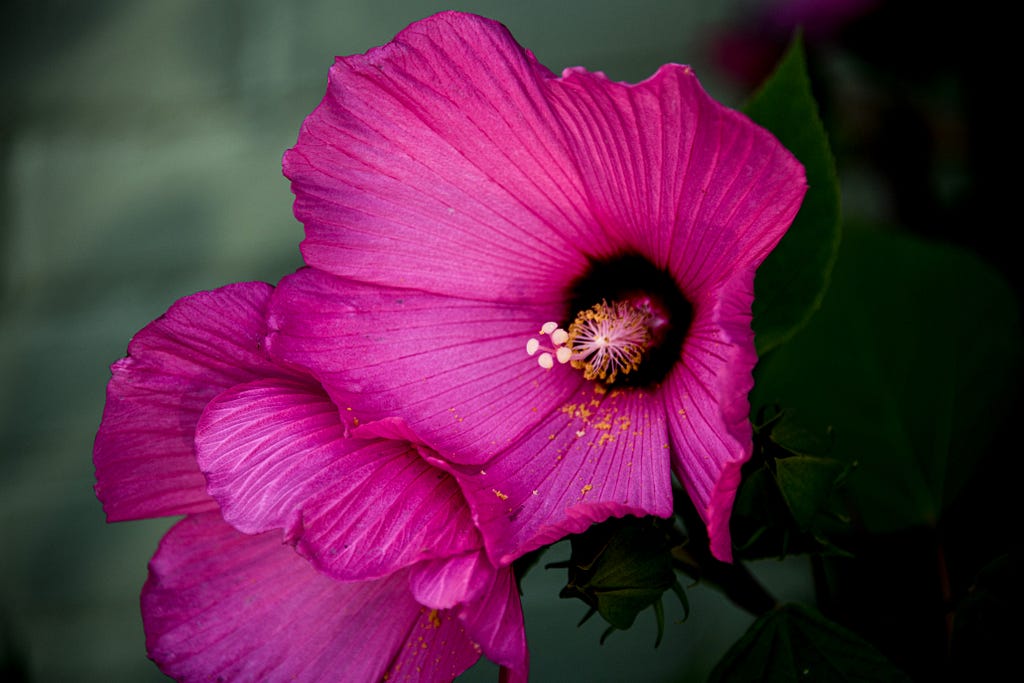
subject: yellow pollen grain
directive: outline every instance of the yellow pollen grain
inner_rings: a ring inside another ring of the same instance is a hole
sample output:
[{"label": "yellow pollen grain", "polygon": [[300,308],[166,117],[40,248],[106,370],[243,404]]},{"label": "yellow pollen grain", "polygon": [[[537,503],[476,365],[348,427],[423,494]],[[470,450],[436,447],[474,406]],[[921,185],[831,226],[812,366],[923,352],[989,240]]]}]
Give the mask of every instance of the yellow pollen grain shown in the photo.
[{"label": "yellow pollen grain", "polygon": [[593,490],[593,486],[591,484],[587,484],[581,488],[581,496],[584,495],[590,491]]},{"label": "yellow pollen grain", "polygon": [[549,434],[548,439],[550,440],[554,440],[556,437],[556,435],[554,434]]},{"label": "yellow pollen grain", "polygon": [[441,627],[441,621],[437,609],[432,609],[430,613],[428,618],[431,624],[435,629]]},{"label": "yellow pollen grain", "polygon": [[359,418],[358,417],[354,417],[353,420],[353,425],[355,426],[359,426],[360,422]]},{"label": "yellow pollen grain", "polygon": [[492,489],[492,491],[496,496],[498,498],[504,501],[508,499],[508,495],[496,489]]},{"label": "yellow pollen grain", "polygon": [[598,441],[598,446],[603,446],[610,442],[614,441],[614,437],[610,434],[605,433],[601,435]]}]

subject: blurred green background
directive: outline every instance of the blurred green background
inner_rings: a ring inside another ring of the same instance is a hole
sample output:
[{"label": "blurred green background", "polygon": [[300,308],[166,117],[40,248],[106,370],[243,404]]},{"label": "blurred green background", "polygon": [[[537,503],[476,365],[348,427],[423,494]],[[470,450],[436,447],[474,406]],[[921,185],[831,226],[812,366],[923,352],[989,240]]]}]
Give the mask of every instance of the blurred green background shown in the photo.
[{"label": "blurred green background", "polygon": [[[768,0],[690,1],[436,2],[349,0],[294,2],[223,0],[48,2],[8,2],[3,27],[0,118],[0,449],[0,660],[32,681],[144,681],[164,678],[145,656],[138,598],[149,558],[172,519],[107,525],[93,491],[92,442],[102,411],[109,365],[124,354],[130,336],[183,295],[240,280],[274,281],[300,265],[301,227],[291,215],[292,194],[280,171],[280,155],[294,143],[301,121],[320,100],[333,56],[363,51],[388,40],[409,22],[443,9],[463,9],[500,20],[552,70],[580,64],[620,80],[640,80],[666,61],[690,63],[713,96],[738,107],[788,36],[791,18],[771,13]],[[598,617],[577,629],[585,605],[556,598],[564,574],[538,566],[524,583],[527,630],[536,680],[699,681],[752,620],[706,587],[689,589],[693,616],[681,624],[682,608],[668,599],[666,639],[656,651],[653,614],[643,614],[634,628],[597,645],[604,626]],[[828,65],[826,77],[846,83],[855,105],[828,119],[838,140],[847,206],[868,219],[900,219],[895,183],[855,153],[849,130],[869,130],[878,119],[878,90],[858,90],[865,72],[845,55],[829,51],[832,26],[826,21],[811,32],[813,65]],[[938,210],[968,184],[954,116],[937,120],[952,127],[954,136],[926,140],[936,207],[916,206]],[[810,599],[807,565],[799,561],[758,563],[754,569],[781,597]],[[946,111],[942,84],[924,90],[926,114]],[[494,680],[495,668],[485,662],[466,675],[466,680]],[[568,547],[554,547],[541,562],[567,559]],[[874,7],[870,1],[828,4]],[[894,178],[916,177],[913,167]]]}]

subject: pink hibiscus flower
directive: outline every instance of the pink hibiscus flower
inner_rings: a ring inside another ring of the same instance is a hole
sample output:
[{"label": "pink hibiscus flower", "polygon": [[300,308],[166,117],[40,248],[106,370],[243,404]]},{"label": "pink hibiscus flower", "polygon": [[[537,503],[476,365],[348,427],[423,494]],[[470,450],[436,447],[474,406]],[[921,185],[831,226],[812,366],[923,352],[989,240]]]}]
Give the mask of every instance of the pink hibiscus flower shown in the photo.
[{"label": "pink hibiscus flower", "polygon": [[482,652],[502,666],[510,680],[526,680],[527,655],[517,586],[510,567],[496,568],[484,555],[482,540],[455,479],[432,464],[437,457],[397,421],[386,419],[348,430],[337,408],[310,377],[271,362],[263,351],[266,309],[273,288],[262,283],[242,283],[184,298],[133,338],[127,357],[114,364],[105,411],[95,444],[96,490],[111,521],[188,514],[165,537],[152,561],[141,601],[149,654],[163,671],[179,680],[450,680],[475,663]]},{"label": "pink hibiscus flower", "polygon": [[268,348],[273,356],[309,369],[347,416],[366,421],[396,416],[445,460],[462,485],[493,560],[498,565],[605,518],[627,514],[669,516],[672,511],[671,472],[681,480],[708,526],[714,554],[725,561],[732,557],[728,521],[742,466],[753,450],[748,398],[756,358],[751,322],[754,272],[791,224],[807,187],[802,166],[769,133],[706,95],[690,68],[670,63],[639,84],[619,83],[577,67],[554,76],[496,22],[450,11],[413,24],[385,46],[335,61],[323,101],[306,120],[283,165],[296,197],[295,212],[307,231],[301,250],[309,267],[284,280],[271,302]]}]

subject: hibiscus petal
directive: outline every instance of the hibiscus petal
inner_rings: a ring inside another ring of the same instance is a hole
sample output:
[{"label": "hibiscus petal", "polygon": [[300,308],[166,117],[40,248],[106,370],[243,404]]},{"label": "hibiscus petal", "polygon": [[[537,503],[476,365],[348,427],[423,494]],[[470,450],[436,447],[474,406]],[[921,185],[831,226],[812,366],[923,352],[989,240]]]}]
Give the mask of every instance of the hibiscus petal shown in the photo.
[{"label": "hibiscus petal", "polygon": [[284,172],[293,182],[296,215],[307,231],[302,251],[308,265],[363,281],[499,302],[550,301],[561,295],[548,282],[585,267],[582,249],[602,251],[605,238],[586,227],[593,222],[585,208],[577,172],[564,144],[562,128],[544,97],[543,82],[554,77],[497,22],[466,14],[442,13],[413,24],[388,44],[363,54],[338,59],[330,72],[328,90],[321,104],[304,122],[296,146],[284,156]]},{"label": "hibiscus petal", "polygon": [[589,384],[548,416],[542,416],[539,427],[477,474],[459,477],[495,564],[506,564],[522,554],[582,530],[609,517],[627,515],[668,517],[672,512],[672,495],[668,453],[669,441],[662,404],[657,396],[641,391],[604,390]]},{"label": "hibiscus petal", "polygon": [[372,582],[340,583],[318,573],[273,533],[251,536],[241,534],[212,514],[187,517],[166,535],[150,565],[150,574],[142,593],[143,618],[150,655],[165,673],[180,681],[217,680],[375,681],[418,665],[424,678],[450,679],[466,670],[480,656],[455,619],[428,611],[411,598],[406,571]]},{"label": "hibiscus petal", "polygon": [[692,299],[738,270],[757,266],[783,235],[796,213],[807,187],[802,166],[769,132],[708,97],[690,68],[670,63],[641,84],[611,83],[604,75],[577,68],[567,70],[562,79],[546,82],[552,99],[570,134],[569,138],[596,221],[618,235],[617,246],[642,253],[660,267],[668,267]]},{"label": "hibiscus petal", "polygon": [[261,349],[265,331],[264,312],[272,287],[263,283],[241,283],[180,299],[162,316],[141,330],[128,345],[128,356],[113,365],[102,422],[95,440],[96,491],[111,522],[217,509],[206,492],[206,483],[194,460],[193,437],[196,424],[207,402],[227,387],[263,376],[283,376],[287,374],[268,360]]},{"label": "hibiscus petal", "polygon": [[335,578],[347,580],[377,578],[422,559],[447,556],[478,548],[481,543],[462,494],[453,477],[427,464],[409,442],[394,440],[346,438],[336,407],[318,387],[295,381],[263,380],[235,387],[210,402],[196,430],[197,459],[209,482],[209,492],[221,506],[224,518],[243,532],[253,533],[279,528],[314,565]]},{"label": "hibiscus petal", "polygon": [[482,551],[447,559],[421,563],[411,571],[410,586],[417,601],[429,607],[444,609],[458,608],[454,611],[463,623],[470,638],[480,646],[489,659],[516,672],[525,680],[528,659],[522,611],[518,587],[511,567],[495,568]]},{"label": "hibiscus petal", "polygon": [[461,603],[477,599],[484,590],[488,588],[493,581],[493,566],[481,550],[443,559],[423,562],[416,565],[410,577],[410,588],[418,602],[428,607],[440,609],[450,609]]},{"label": "hibiscus petal", "polygon": [[720,560],[731,561],[732,553],[728,522],[736,492],[740,482],[740,469],[753,452],[752,429],[749,420],[749,392],[753,385],[752,371],[757,361],[750,322],[753,297],[753,273],[748,271],[725,283],[718,295],[719,306],[695,319],[683,351],[684,360],[668,378],[663,393],[673,446],[673,467],[708,527],[712,553]]},{"label": "hibiscus petal", "polygon": [[520,595],[512,567],[491,568],[486,572],[489,579],[479,598],[465,603],[456,612],[470,638],[479,645],[488,659],[511,671],[511,675],[505,673],[505,680],[526,681],[528,669],[528,653]]},{"label": "hibiscus petal", "polygon": [[394,413],[403,413],[410,427],[447,460],[486,468],[485,475],[469,477],[479,469],[459,468],[465,475],[463,485],[494,560],[502,565],[515,556],[614,515],[670,515],[671,509],[668,441],[661,404],[645,392],[599,392],[576,371],[563,365],[544,372],[527,356],[521,343],[485,333],[502,334],[504,323],[482,318],[495,308],[413,292],[368,287],[306,269],[281,282],[271,305],[269,351],[289,361],[308,365],[326,384],[340,406],[352,401],[370,420]]},{"label": "hibiscus petal", "polygon": [[544,322],[559,315],[550,310],[474,302],[418,292],[361,285],[308,268],[282,280],[270,307],[268,350],[286,362],[304,365],[322,382],[338,406],[354,407],[361,421],[380,420],[399,414],[423,441],[453,463],[481,464],[526,433],[539,416],[556,411],[585,380],[568,366],[558,366],[546,373],[526,352],[526,342]]},{"label": "hibiscus petal", "polygon": [[351,430],[350,435],[362,439],[371,439],[376,438],[405,441],[415,445],[423,444],[422,440],[407,424],[402,418],[390,417],[375,421],[358,424]]},{"label": "hibiscus petal", "polygon": [[450,611],[429,610],[422,608],[419,620],[410,632],[405,645],[393,660],[381,681],[449,681],[467,669],[479,659],[480,646],[473,642],[463,623]]}]

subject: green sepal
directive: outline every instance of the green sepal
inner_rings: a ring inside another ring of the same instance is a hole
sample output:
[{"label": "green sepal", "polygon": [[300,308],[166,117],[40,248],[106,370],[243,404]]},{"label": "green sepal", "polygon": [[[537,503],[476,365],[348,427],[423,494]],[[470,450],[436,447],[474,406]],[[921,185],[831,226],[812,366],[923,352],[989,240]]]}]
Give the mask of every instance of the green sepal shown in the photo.
[{"label": "green sepal", "polygon": [[658,626],[657,645],[663,634],[664,613],[661,599],[666,590],[671,590],[679,597],[685,612],[689,609],[682,587],[677,583],[671,556],[672,538],[667,531],[671,522],[654,518],[637,518],[628,516],[592,526],[581,534],[570,537],[571,555],[567,562],[553,563],[547,567],[567,566],[567,583],[560,593],[561,598],[578,598],[591,608],[580,623],[585,622],[595,611],[611,626],[602,637],[602,642],[612,631],[629,629],[641,611],[653,606]]}]

